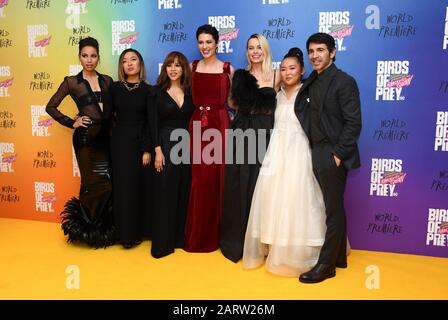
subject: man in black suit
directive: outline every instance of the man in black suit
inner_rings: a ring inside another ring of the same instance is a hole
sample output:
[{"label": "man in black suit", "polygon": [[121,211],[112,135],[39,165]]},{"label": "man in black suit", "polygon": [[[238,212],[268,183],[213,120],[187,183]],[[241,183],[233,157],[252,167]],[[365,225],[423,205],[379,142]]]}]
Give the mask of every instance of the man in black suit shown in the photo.
[{"label": "man in black suit", "polygon": [[[317,283],[336,275],[335,267],[347,268],[346,245],[346,218],[344,204],[344,194],[348,170],[358,168],[360,164],[360,160],[357,142],[361,129],[361,117],[359,91],[355,80],[350,76],[336,67],[334,63],[336,54],[335,41],[333,37],[325,33],[316,33],[309,37],[306,45],[310,62],[314,70],[301,89],[296,101],[296,112],[303,127],[308,136],[312,150],[312,156],[313,170],[322,190],[326,211],[326,221],[327,229],[324,243],[321,250],[318,262],[311,270],[300,275],[299,281],[305,283]],[[308,95],[308,99],[303,99],[304,95]]]}]

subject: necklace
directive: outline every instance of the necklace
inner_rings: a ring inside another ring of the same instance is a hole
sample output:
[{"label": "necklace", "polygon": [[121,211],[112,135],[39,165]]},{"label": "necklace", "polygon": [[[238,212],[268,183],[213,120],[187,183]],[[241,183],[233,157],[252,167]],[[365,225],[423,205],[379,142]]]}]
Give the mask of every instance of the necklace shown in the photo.
[{"label": "necklace", "polygon": [[128,91],[130,91],[134,90],[138,88],[140,84],[140,82],[133,84],[131,85],[133,86],[129,86],[127,82],[125,81],[123,81],[123,83],[125,87]]}]

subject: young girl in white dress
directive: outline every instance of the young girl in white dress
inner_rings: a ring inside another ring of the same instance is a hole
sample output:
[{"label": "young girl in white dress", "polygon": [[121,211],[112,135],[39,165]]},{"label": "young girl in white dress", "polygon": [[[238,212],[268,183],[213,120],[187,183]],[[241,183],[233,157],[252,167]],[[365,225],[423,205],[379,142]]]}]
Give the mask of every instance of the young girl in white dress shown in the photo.
[{"label": "young girl in white dress", "polygon": [[302,85],[301,78],[304,73],[303,54],[299,48],[291,48],[281,62],[281,74],[282,86],[277,95],[277,103],[274,127],[269,146],[260,170],[253,197],[245,239],[243,257],[243,267],[247,269],[258,268],[266,259],[266,267],[268,271],[279,275],[295,277],[314,266],[317,262],[321,246],[324,242],[326,228],[325,221],[325,209],[321,191],[312,169],[311,155],[308,139],[298,120],[294,109],[296,97]]}]

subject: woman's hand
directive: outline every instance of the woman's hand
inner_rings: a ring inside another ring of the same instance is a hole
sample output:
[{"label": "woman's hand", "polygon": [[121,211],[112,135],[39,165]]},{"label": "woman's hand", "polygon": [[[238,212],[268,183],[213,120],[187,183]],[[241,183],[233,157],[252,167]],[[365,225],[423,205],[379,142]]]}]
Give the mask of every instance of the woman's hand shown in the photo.
[{"label": "woman's hand", "polygon": [[155,150],[156,152],[154,164],[157,172],[161,172],[163,169],[164,164],[165,166],[165,158],[163,153],[160,147],[156,147]]},{"label": "woman's hand", "polygon": [[91,119],[87,116],[81,116],[76,118],[74,124],[73,123],[73,128],[84,127],[88,128],[86,126],[92,123]]},{"label": "woman's hand", "polygon": [[151,154],[148,152],[144,152],[142,158],[143,166],[145,166],[149,165],[149,164],[151,160]]}]

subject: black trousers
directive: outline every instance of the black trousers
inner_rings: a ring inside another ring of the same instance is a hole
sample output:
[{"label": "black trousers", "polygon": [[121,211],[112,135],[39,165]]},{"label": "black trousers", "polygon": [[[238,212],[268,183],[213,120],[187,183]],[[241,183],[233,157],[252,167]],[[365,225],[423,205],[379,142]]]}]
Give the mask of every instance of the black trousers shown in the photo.
[{"label": "black trousers", "polygon": [[327,228],[325,236],[325,241],[322,247],[319,258],[318,263],[329,264],[334,266],[336,262],[346,262],[346,248],[347,244],[346,225],[346,217],[344,203],[344,194],[347,176],[347,171],[341,163],[339,167],[336,164],[332,151],[332,145],[327,142],[322,142],[313,145],[312,150],[313,171],[317,179],[322,191],[326,210],[326,224]]}]

